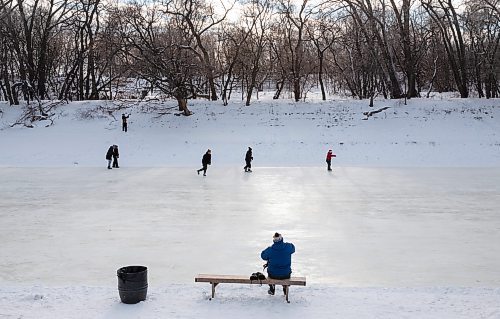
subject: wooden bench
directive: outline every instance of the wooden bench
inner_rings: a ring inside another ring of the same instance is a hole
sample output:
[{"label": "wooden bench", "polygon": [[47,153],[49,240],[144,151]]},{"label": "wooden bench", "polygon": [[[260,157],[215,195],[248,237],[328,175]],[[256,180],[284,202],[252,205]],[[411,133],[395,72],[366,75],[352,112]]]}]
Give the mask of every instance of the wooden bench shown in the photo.
[{"label": "wooden bench", "polygon": [[306,277],[292,277],[289,279],[285,279],[283,280],[266,278],[265,280],[250,280],[248,276],[226,275],[198,274],[195,278],[195,282],[207,282],[211,284],[212,288],[212,296],[210,300],[215,297],[215,288],[218,284],[223,283],[251,284],[269,284],[282,285],[284,288],[285,295],[287,303],[289,303],[289,286],[296,285],[302,286],[306,286]]}]

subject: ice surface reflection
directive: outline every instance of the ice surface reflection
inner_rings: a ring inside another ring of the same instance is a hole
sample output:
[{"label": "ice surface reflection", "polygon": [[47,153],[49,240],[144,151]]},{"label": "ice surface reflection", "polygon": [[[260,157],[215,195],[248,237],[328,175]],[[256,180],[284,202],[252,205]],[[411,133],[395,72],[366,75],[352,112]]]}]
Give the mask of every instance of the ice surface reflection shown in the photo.
[{"label": "ice surface reflection", "polygon": [[191,282],[196,273],[250,274],[261,269],[260,251],[271,243],[271,235],[278,230],[297,247],[293,267],[295,274],[307,276],[310,282],[329,283],[342,286],[500,286],[500,213],[500,169],[418,168],[340,168],[329,174],[322,168],[255,168],[252,174],[244,174],[242,169],[211,167],[206,178],[196,175],[194,168],[127,168],[109,171],[97,168],[0,168],[0,223],[2,227],[0,234],[0,282],[59,284],[115,284],[114,271],[123,265],[142,264],[150,267],[150,283]]}]

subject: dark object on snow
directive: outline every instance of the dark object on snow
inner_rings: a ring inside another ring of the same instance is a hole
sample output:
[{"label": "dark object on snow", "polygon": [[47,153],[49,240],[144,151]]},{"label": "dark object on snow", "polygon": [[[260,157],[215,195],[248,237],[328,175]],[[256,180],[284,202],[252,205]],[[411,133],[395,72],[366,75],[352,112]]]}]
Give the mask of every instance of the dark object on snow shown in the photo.
[{"label": "dark object on snow", "polygon": [[129,118],[130,114],[127,115],[123,114],[122,115],[122,131],[127,132],[128,126],[127,119]]},{"label": "dark object on snow", "polygon": [[364,112],[362,113],[367,117],[362,120],[367,120],[368,118],[374,114],[381,112],[388,109],[390,107],[384,107],[382,108],[374,111]]},{"label": "dark object on snow", "polygon": [[118,146],[117,145],[113,145],[113,155],[112,153],[113,158],[113,162],[112,167],[115,168],[119,168],[118,162],[119,154]]},{"label": "dark object on snow", "polygon": [[251,162],[253,159],[252,150],[251,146],[250,148],[249,146],[245,156],[245,160],[246,166],[245,164],[244,171],[247,172],[252,172],[251,169]]},{"label": "dark object on snow", "polygon": [[253,281],[259,281],[260,285],[262,285],[262,280],[266,280],[266,276],[263,273],[259,272],[255,272],[257,273],[252,273],[251,277],[250,275],[250,280]]},{"label": "dark object on snow", "polygon": [[255,273],[252,273],[251,277],[250,275],[250,280],[261,280],[259,281],[264,280],[266,279],[266,277],[263,273],[259,272]]},{"label": "dark object on snow", "polygon": [[197,170],[198,176],[201,171],[203,171],[204,172],[203,176],[206,176],[206,173],[208,165],[211,165],[211,151],[209,148],[206,153],[203,155],[202,160],[202,165],[203,167]]},{"label": "dark object on snow", "polygon": [[105,157],[108,162],[108,167],[106,168],[111,169],[111,163],[114,149],[114,145],[111,145],[108,150],[106,154],[106,157]]},{"label": "dark object on snow", "polygon": [[111,160],[113,155],[114,146],[112,145],[111,145],[108,150],[105,157],[107,161],[108,160]]},{"label": "dark object on snow", "polygon": [[128,267],[123,267],[117,270],[118,282],[118,288],[121,301],[126,304],[135,304],[146,299],[148,285],[147,280],[147,267],[143,266],[126,266]]}]

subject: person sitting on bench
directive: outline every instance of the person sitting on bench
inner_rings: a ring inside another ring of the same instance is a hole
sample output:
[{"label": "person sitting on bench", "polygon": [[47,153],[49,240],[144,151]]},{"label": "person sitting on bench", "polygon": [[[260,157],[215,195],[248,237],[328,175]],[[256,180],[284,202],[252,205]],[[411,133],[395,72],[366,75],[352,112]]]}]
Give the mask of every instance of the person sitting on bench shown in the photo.
[{"label": "person sitting on bench", "polygon": [[[291,266],[291,256],[295,251],[295,246],[291,243],[284,243],[282,235],[276,232],[273,237],[273,244],[269,247],[262,251],[261,256],[263,260],[267,261],[267,269],[268,277],[272,279],[289,279],[292,273]],[[270,283],[268,293],[273,296],[275,292],[275,285]],[[285,287],[282,288],[286,295]]]}]

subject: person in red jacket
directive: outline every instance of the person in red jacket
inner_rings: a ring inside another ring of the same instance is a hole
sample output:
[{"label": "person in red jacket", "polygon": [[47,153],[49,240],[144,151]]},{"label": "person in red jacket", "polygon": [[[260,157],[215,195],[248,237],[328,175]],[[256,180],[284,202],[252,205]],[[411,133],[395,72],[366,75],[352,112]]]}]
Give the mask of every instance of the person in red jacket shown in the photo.
[{"label": "person in red jacket", "polygon": [[334,155],[333,153],[331,149],[330,149],[327,154],[326,157],[327,169],[328,171],[332,171],[331,167],[331,163],[332,157],[336,157],[335,153]]}]

